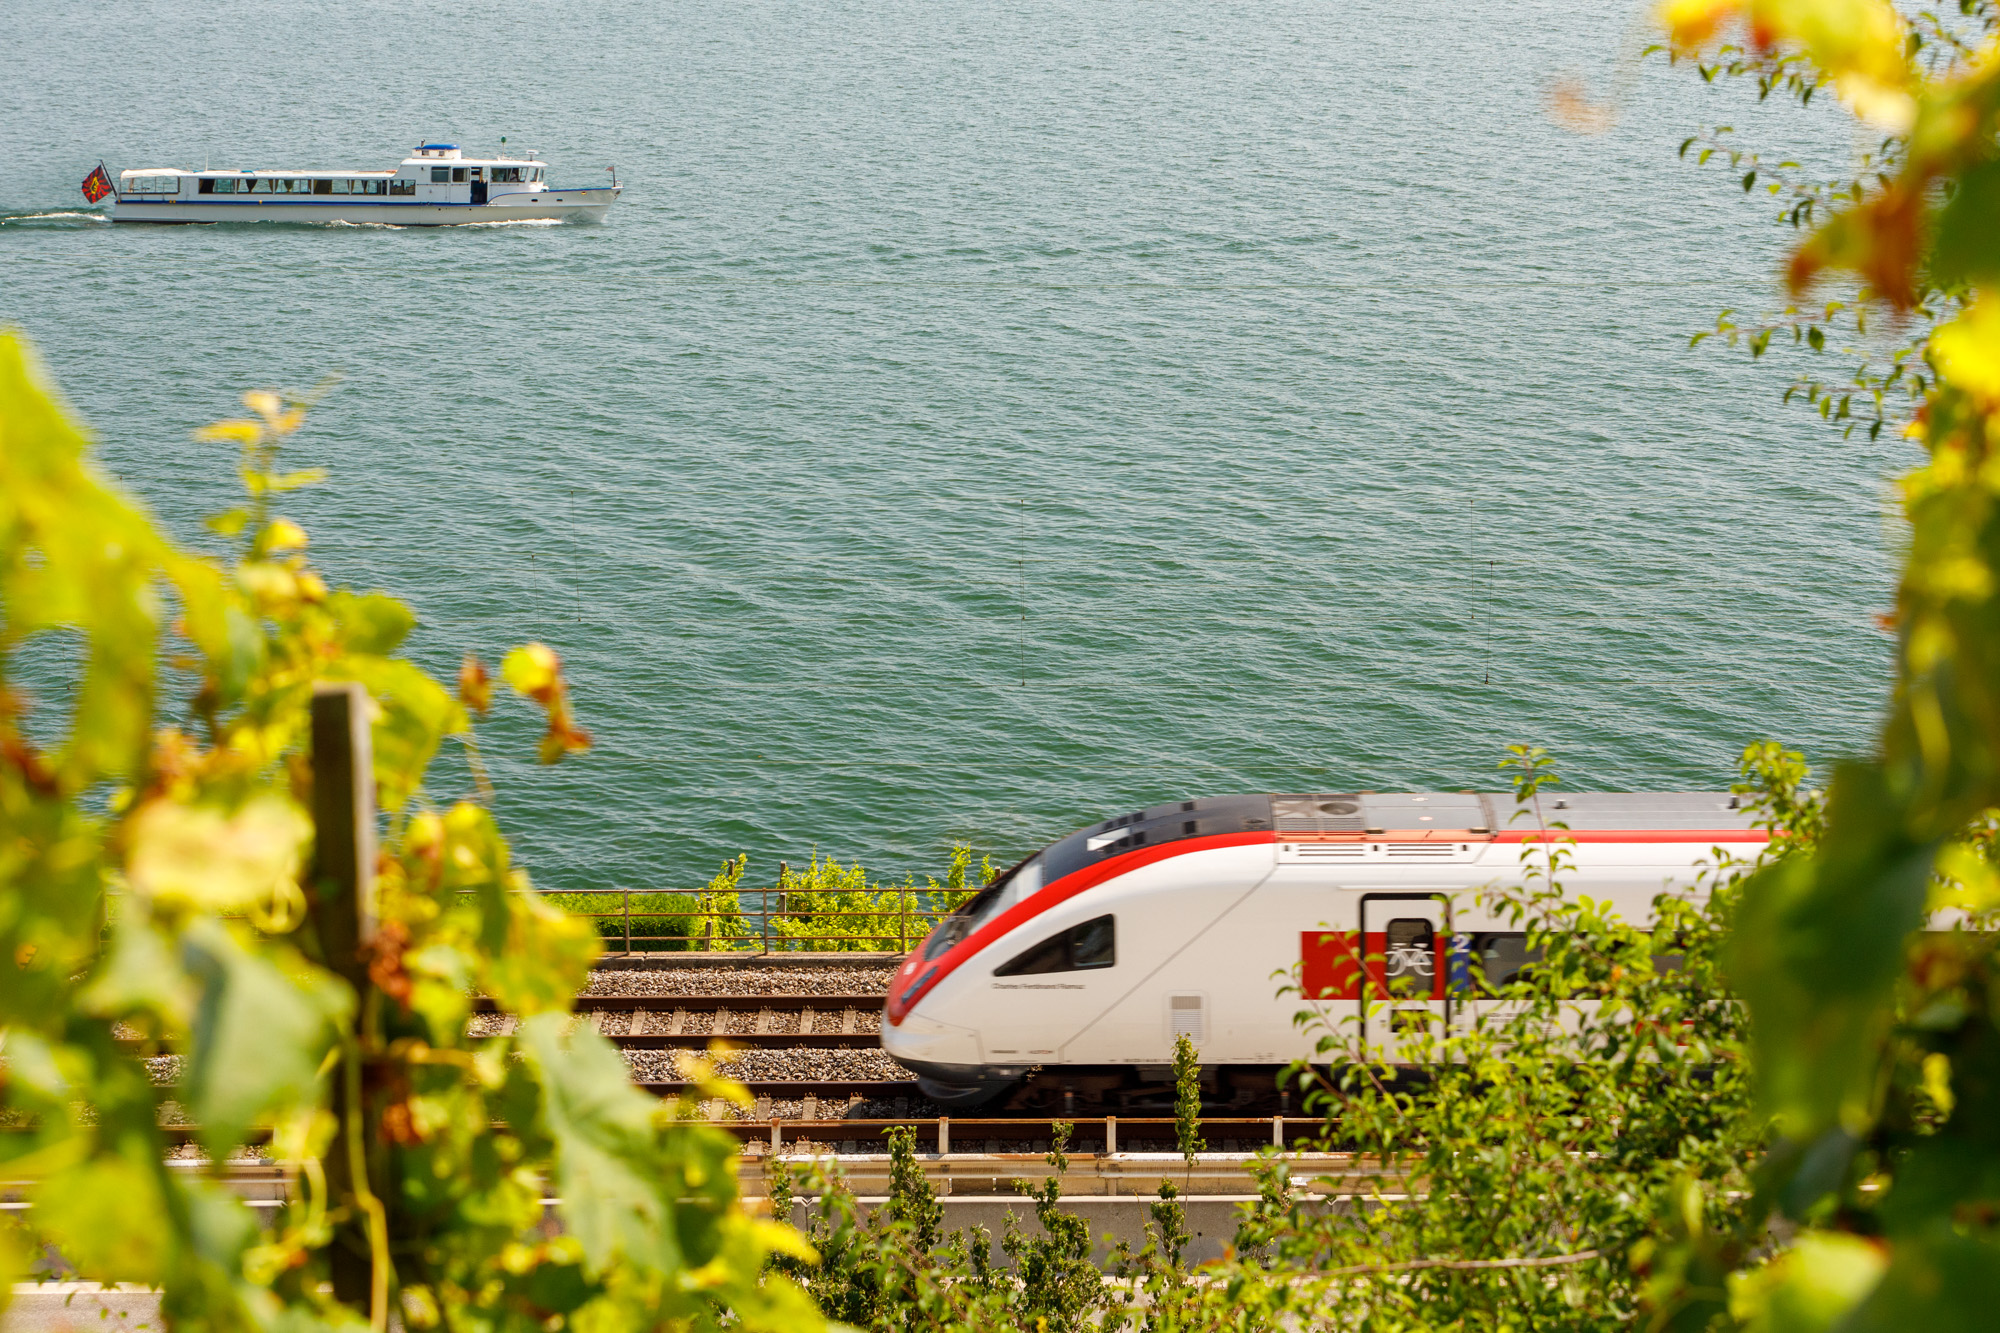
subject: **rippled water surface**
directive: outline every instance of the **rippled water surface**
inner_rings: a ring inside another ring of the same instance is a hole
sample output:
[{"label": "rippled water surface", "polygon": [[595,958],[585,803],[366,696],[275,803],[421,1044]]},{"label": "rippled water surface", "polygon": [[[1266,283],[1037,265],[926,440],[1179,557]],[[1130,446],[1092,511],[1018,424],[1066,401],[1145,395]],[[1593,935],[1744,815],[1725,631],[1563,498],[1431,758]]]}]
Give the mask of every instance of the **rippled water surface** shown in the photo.
[{"label": "rippled water surface", "polygon": [[1826,757],[1866,744],[1886,661],[1884,486],[1898,448],[1842,441],[1777,402],[1785,372],[1685,342],[1723,306],[1766,308],[1781,233],[1728,182],[1674,162],[1675,143],[1706,115],[1844,152],[1834,126],[1771,112],[1761,122],[1685,75],[1642,65],[1611,133],[1580,137],[1548,119],[1544,90],[1566,70],[1608,82],[1632,16],[1540,0],[779,4],[445,0],[435,4],[41,0],[0,14],[12,66],[0,93],[0,210],[19,215],[81,208],[75,185],[92,166],[384,167],[422,138],[541,151],[558,182],[593,183],[613,164],[630,188],[604,225],[413,230],[296,227],[116,228],[74,218],[0,223],[0,319],[27,329],[120,475],[185,539],[232,499],[232,459],[188,437],[248,386],[343,378],[297,449],[332,479],[291,506],[335,578],[407,597],[424,617],[416,650],[440,671],[533,636],[564,652],[600,748],[583,762],[537,771],[524,709],[488,729],[519,850],[545,886],[685,884],[741,848],[760,870],[815,848],[889,871],[935,867],[953,838],[1007,855],[1136,802],[1239,790],[1490,786],[1501,747],[1528,739],[1556,749],[1574,786],[1721,784],[1743,742],[1770,734]]}]

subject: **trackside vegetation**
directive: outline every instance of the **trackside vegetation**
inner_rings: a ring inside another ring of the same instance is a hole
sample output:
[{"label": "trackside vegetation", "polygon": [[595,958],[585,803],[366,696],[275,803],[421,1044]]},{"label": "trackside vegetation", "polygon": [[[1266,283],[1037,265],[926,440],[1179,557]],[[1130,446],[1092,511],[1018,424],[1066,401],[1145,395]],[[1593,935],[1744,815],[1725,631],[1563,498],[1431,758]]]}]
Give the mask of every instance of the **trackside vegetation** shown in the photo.
[{"label": "trackside vegetation", "polygon": [[781,862],[778,875],[762,883],[746,883],[747,853],[726,861],[705,887],[694,893],[597,891],[548,893],[545,899],[594,924],[606,948],[623,950],[628,938],[636,951],[902,952],[914,947],[942,920],[999,873],[989,856],[975,861],[972,847],[957,843],[951,850],[943,878],[906,876],[899,884],[873,879],[858,862],[845,866],[812,850],[803,870]]}]

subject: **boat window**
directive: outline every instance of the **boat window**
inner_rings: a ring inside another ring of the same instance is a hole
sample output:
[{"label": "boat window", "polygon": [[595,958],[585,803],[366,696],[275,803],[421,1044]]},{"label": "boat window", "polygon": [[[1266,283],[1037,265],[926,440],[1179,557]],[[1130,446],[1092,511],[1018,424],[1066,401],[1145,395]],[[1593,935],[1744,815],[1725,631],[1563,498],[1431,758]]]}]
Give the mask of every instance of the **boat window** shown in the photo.
[{"label": "boat window", "polygon": [[201,193],[231,194],[236,192],[236,180],[232,178],[221,178],[223,179],[203,180],[201,184]]},{"label": "boat window", "polygon": [[491,170],[491,180],[496,183],[519,183],[522,178],[522,169],[517,167],[513,168],[504,168],[496,167]]},{"label": "boat window", "polygon": [[335,182],[329,179],[315,179],[312,184],[312,192],[317,195],[329,194],[333,193]]},{"label": "boat window", "polygon": [[468,168],[451,168],[451,178],[453,183],[466,183],[468,179]]},{"label": "boat window", "polygon": [[179,181],[175,176],[154,176],[134,176],[125,178],[125,189],[126,193],[145,194],[167,194],[178,193]]},{"label": "boat window", "polygon": [[1073,926],[1028,949],[994,971],[993,976],[1033,975],[1113,967],[1115,963],[1115,917],[1104,915]]},{"label": "boat window", "polygon": [[411,195],[415,193],[417,181],[411,180],[393,180],[388,182],[388,193],[392,194]]},{"label": "boat window", "polygon": [[435,184],[450,182],[451,168],[434,165],[431,169],[431,182]]},{"label": "boat window", "polygon": [[530,169],[530,180],[538,182],[543,179],[542,169],[538,167]]}]

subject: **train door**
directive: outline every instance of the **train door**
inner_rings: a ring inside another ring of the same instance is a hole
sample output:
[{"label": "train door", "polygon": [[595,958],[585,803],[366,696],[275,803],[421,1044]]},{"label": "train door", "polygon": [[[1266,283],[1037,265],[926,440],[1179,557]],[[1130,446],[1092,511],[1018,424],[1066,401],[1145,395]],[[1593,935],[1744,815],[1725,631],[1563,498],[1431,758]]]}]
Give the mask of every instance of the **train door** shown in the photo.
[{"label": "train door", "polygon": [[1351,899],[1354,929],[1305,931],[1300,934],[1301,980],[1304,997],[1319,1004],[1325,1022],[1337,1038],[1336,1047],[1373,1060],[1407,1062],[1426,1058],[1414,1037],[1442,1038],[1451,1017],[1452,896],[1446,891],[1366,892]]},{"label": "train door", "polygon": [[1449,961],[1452,930],[1450,895],[1440,892],[1386,892],[1362,894],[1358,901],[1356,930],[1365,958],[1356,1002],[1359,1042],[1370,1058],[1398,1064],[1435,1059],[1422,1048],[1444,1038],[1450,1021]]}]

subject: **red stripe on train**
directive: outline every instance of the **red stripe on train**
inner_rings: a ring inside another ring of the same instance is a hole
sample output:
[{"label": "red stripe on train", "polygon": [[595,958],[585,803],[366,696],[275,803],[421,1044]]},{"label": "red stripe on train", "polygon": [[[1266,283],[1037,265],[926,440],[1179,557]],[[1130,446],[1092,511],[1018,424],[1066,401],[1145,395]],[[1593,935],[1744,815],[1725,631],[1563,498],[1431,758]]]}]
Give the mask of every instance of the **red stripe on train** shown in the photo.
[{"label": "red stripe on train", "polygon": [[1070,873],[998,915],[951,949],[946,956],[921,974],[921,980],[912,985],[907,971],[893,982],[886,1013],[891,1025],[898,1025],[921,996],[992,942],[1027,921],[1112,878],[1171,857],[1208,850],[1276,842],[1276,833],[1258,831],[1187,838],[1156,846],[1133,849]]},{"label": "red stripe on train", "polygon": [[1601,830],[1520,829],[1500,831],[1492,837],[1496,843],[1523,843],[1569,839],[1579,843],[1764,843],[1770,840],[1769,831],[1760,829],[1693,830]]}]

